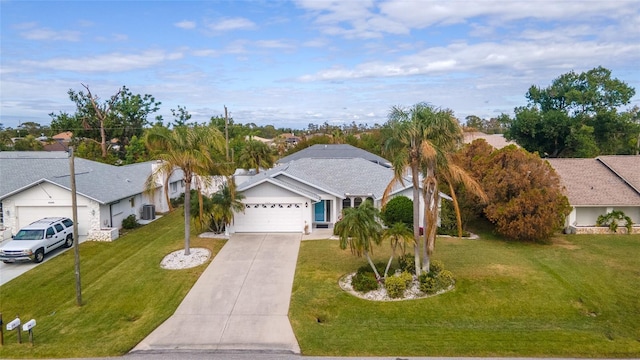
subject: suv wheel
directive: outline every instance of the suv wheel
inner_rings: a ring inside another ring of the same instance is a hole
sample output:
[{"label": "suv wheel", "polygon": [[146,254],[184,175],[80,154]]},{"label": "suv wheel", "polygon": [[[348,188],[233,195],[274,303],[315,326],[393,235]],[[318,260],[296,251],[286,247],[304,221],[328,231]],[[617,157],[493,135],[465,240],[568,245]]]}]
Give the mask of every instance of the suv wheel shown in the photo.
[{"label": "suv wheel", "polygon": [[44,259],[44,250],[41,248],[36,251],[35,254],[33,261],[35,263],[41,263]]},{"label": "suv wheel", "polygon": [[70,248],[73,244],[73,236],[74,235],[71,234],[67,235],[64,246],[67,248]]}]

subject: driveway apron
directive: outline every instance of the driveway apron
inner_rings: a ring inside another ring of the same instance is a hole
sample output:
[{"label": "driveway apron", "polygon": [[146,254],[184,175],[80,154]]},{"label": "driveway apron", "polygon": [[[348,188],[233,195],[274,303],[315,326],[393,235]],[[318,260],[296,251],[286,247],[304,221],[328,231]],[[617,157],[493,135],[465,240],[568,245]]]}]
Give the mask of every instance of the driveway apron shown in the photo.
[{"label": "driveway apron", "polygon": [[293,353],[301,353],[288,318],[288,312],[294,275],[301,238],[301,234],[272,233],[268,234],[234,234],[202,274],[173,315],[134,348],[131,352],[198,351],[251,351]]}]

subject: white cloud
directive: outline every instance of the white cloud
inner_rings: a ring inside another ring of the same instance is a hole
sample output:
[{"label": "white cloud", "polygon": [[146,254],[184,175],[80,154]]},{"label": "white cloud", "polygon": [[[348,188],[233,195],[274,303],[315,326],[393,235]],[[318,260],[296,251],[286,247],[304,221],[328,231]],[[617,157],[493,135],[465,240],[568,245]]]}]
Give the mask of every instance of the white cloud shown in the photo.
[{"label": "white cloud", "polygon": [[275,49],[293,49],[294,47],[293,45],[289,43],[285,40],[261,40],[255,42],[255,45],[262,48]]},{"label": "white cloud", "polygon": [[[331,1],[301,0],[296,2],[299,7],[307,11],[313,22],[326,34],[343,36],[349,38],[375,38],[387,34],[408,34],[411,29],[422,29],[436,25],[446,25],[470,22],[474,19],[484,18],[493,26],[502,25],[506,22],[511,22],[526,19],[535,19],[545,21],[566,20],[589,23],[610,19],[628,18],[632,14],[637,14],[640,10],[640,3],[633,0],[599,1],[586,1],[565,0],[540,2],[519,0],[507,1],[430,0],[420,1],[392,0],[378,2],[368,1]],[[490,29],[483,27],[484,33]]]},{"label": "white cloud", "polygon": [[243,18],[237,17],[239,18],[229,18],[218,21],[207,25],[209,29],[215,32],[220,32],[238,30],[250,30],[256,28],[256,24],[250,20]]},{"label": "white cloud", "polygon": [[188,30],[193,29],[196,27],[196,23],[193,21],[184,20],[173,24],[175,25],[176,27]]},{"label": "white cloud", "polygon": [[616,58],[634,58],[640,61],[640,44],[612,43],[602,44],[597,42],[543,41],[537,43],[530,41],[521,42],[468,44],[464,43],[457,43],[444,47],[436,47],[427,49],[412,55],[400,57],[391,61],[372,61],[362,63],[351,68],[333,67],[314,74],[310,74],[300,77],[300,81],[333,80],[341,80],[378,77],[396,77],[477,71],[502,69],[501,71],[509,72],[543,68],[569,70],[575,67],[593,67],[603,64],[613,64]]},{"label": "white cloud", "polygon": [[77,31],[59,31],[53,30],[46,28],[31,28],[20,33],[21,37],[31,40],[58,41],[68,41],[75,42],[80,41],[81,33]]},{"label": "white cloud", "polygon": [[175,60],[182,58],[183,54],[178,52],[170,53],[157,50],[151,50],[136,54],[130,54],[114,53],[78,58],[57,58],[41,61],[26,60],[22,62],[22,65],[29,67],[43,68],[76,72],[120,72],[148,68],[159,64],[166,61]]}]

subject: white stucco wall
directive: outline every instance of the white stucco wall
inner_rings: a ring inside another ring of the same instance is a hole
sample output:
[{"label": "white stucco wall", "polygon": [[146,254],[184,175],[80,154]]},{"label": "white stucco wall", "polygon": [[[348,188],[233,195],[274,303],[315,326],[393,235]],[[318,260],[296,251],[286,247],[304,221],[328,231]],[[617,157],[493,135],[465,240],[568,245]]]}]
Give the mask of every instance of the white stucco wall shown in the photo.
[{"label": "white stucco wall", "polygon": [[[38,207],[38,216],[42,215],[50,217],[67,217],[72,218],[72,208],[71,191],[52,184],[45,182],[20,192],[3,200],[4,222],[5,226],[9,227],[14,235],[19,230],[20,224],[25,222],[29,219],[20,219],[20,208],[25,209],[27,208]],[[97,202],[78,194],[77,199],[79,226],[82,226],[81,234],[85,234],[90,230],[99,224],[99,207]],[[33,221],[38,220],[34,218],[28,220]],[[22,216],[26,216],[23,212]]]}]

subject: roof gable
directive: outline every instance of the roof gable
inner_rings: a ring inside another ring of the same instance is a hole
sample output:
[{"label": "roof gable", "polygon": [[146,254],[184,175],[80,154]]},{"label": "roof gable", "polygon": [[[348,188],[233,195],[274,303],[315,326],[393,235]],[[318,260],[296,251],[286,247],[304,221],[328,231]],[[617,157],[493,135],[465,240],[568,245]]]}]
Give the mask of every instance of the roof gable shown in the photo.
[{"label": "roof gable", "polygon": [[[294,181],[310,186],[306,191],[313,191],[318,198],[321,194],[330,194],[342,198],[353,195],[369,196],[379,200],[394,176],[393,170],[360,158],[334,159],[312,158],[302,158],[260,173],[239,185],[237,190],[242,191],[257,186],[268,179],[279,180],[279,185],[285,187],[295,187]],[[394,190],[399,191],[409,187],[405,186]]]}]

